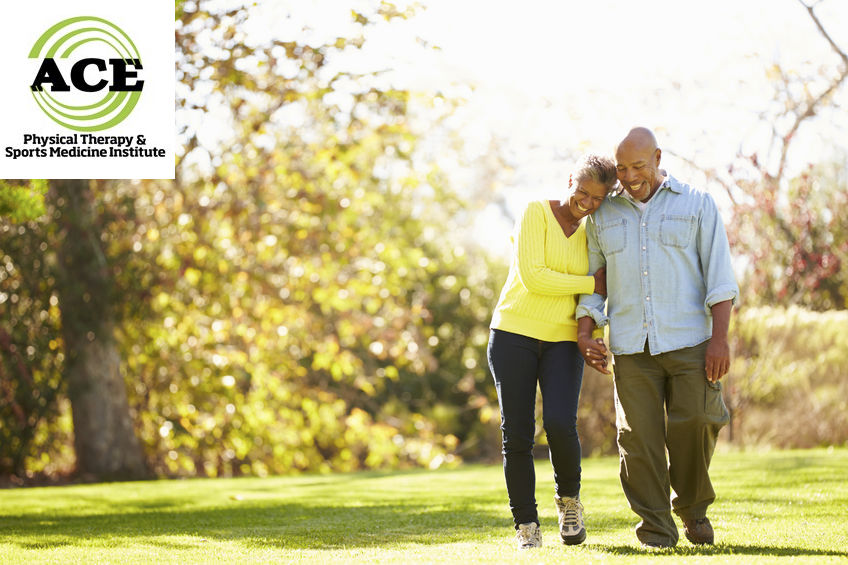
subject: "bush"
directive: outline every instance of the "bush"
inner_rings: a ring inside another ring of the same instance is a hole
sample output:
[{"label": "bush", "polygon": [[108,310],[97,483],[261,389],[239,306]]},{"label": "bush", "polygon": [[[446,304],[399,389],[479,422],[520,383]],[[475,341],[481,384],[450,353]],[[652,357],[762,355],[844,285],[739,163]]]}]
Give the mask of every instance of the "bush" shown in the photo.
[{"label": "bush", "polygon": [[733,417],[727,433],[732,442],[742,445],[765,444],[777,447],[809,447],[823,445],[840,445],[848,442],[848,335],[848,310],[814,312],[795,307],[783,308],[760,307],[743,309],[733,317],[731,336],[734,358],[729,374],[725,379],[725,396]]}]

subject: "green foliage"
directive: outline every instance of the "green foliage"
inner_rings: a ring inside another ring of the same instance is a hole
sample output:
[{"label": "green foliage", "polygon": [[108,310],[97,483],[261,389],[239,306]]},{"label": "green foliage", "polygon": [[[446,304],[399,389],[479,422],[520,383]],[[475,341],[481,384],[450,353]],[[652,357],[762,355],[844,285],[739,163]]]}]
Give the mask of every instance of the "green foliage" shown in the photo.
[{"label": "green foliage", "polygon": [[628,509],[618,480],[618,457],[596,458],[584,462],[582,492],[589,538],[582,546],[565,547],[556,540],[557,522],[552,496],[552,473],[548,460],[537,460],[537,498],[545,545],[526,557],[516,553],[501,465],[465,466],[452,470],[360,473],[294,477],[161,481],[0,490],[0,547],[5,563],[64,562],[148,563],[269,562],[419,563],[442,562],[502,563],[506,560],[539,563],[588,562],[654,563],[661,559],[724,564],[773,563],[784,560],[825,562],[846,560],[844,533],[848,525],[844,504],[848,491],[848,450],[824,450],[715,454],[710,471],[718,497],[709,514],[716,529],[717,546],[695,548],[682,537],[678,547],[660,555],[642,550],[632,530],[638,518]]},{"label": "green foliage", "polygon": [[745,308],[732,317],[731,337],[735,355],[726,380],[726,398],[732,414],[731,439],[740,444],[766,444],[782,447],[808,447],[822,445],[844,445],[848,443],[848,351],[848,311],[813,312],[796,307],[784,308]]},{"label": "green foliage", "polygon": [[55,288],[55,256],[42,234],[50,226],[33,222],[17,225],[1,222],[0,227],[0,475],[23,475],[27,472],[54,472],[67,465],[69,452],[69,425],[66,402],[62,403],[63,385],[60,375],[64,365],[63,345],[60,328],[60,314]]},{"label": "green foliage", "polygon": [[[341,71],[326,72],[335,55],[362,45],[362,38],[338,38],[323,46],[289,41],[255,46],[240,29],[249,9],[216,12],[211,3],[185,2],[178,13],[177,40],[183,130],[177,181],[94,182],[92,203],[111,284],[107,290],[115,310],[101,314],[114,319],[134,421],[153,470],[165,476],[264,474],[452,464],[497,449],[494,393],[484,364],[488,320],[506,269],[477,248],[452,236],[463,205],[434,166],[416,154],[414,94],[383,86],[376,75],[357,76]],[[31,257],[43,258],[43,303],[62,309],[54,297],[57,229],[32,225],[26,249],[14,254],[12,264],[29,274]],[[57,315],[54,326],[37,328],[57,350],[37,349],[34,358],[49,360],[53,394],[62,397],[62,348]],[[203,145],[189,124],[204,120],[210,104],[231,124],[231,138]],[[46,437],[67,444],[68,420],[54,409]],[[357,14],[367,22],[404,16],[383,2],[371,12]],[[32,440],[23,443],[27,471],[52,469],[34,466],[33,458],[42,445]],[[16,302],[33,292],[20,284],[25,273],[15,271],[9,280]],[[20,329],[32,324],[32,306],[7,312]],[[59,226],[65,224],[64,201],[51,199],[49,213]],[[0,238],[0,249],[11,248],[13,233]],[[199,91],[212,92],[204,99],[194,97]]]},{"label": "green foliage", "polygon": [[[146,183],[120,188],[134,204],[132,224],[115,227],[130,237],[120,244],[132,248],[126,282],[132,289],[143,264],[157,267],[135,291],[148,295],[145,322],[121,328],[128,374],[138,377],[130,393],[141,419],[140,433],[160,473],[223,475],[449,464],[458,445],[476,437],[481,410],[493,400],[476,387],[487,378],[483,360],[488,317],[495,294],[491,263],[480,254],[471,255],[439,228],[451,225],[451,211],[462,207],[431,166],[414,163],[416,133],[409,124],[411,93],[378,87],[374,77],[325,72],[335,54],[361,46],[362,38],[342,39],[320,46],[278,41],[266,46],[252,45],[237,29],[245,14],[184,13],[182,25],[193,32],[180,43],[184,60],[180,80],[193,89],[204,80],[190,69],[215,68],[215,97],[231,112],[234,138],[213,149],[196,144],[190,128],[178,183]],[[221,40],[222,52],[200,48],[192,41],[203,29]],[[400,16],[383,3],[368,18]],[[281,112],[298,115],[296,127],[280,119]],[[255,60],[249,73],[237,62],[247,57]],[[289,80],[291,65],[300,70]]]},{"label": "green foliage", "polygon": [[14,224],[36,219],[45,213],[44,198],[47,191],[47,182],[43,180],[34,180],[17,183],[4,180],[0,180],[0,218],[7,218]]},{"label": "green foliage", "polygon": [[[131,395],[142,419],[141,439],[156,452],[161,473],[219,475],[437,464],[449,460],[460,442],[474,437],[480,410],[491,401],[477,386],[487,380],[484,359],[488,320],[497,282],[485,278],[492,270],[484,258],[471,256],[414,213],[413,206],[439,208],[414,192],[415,178],[407,175],[393,186],[361,172],[373,170],[393,146],[410,145],[410,134],[385,132],[342,147],[332,140],[298,146],[293,139],[280,140],[272,149],[251,147],[223,162],[216,175],[185,187],[140,183],[135,190],[135,223],[116,230],[135,234],[133,263],[156,266],[156,277],[135,290],[151,296],[146,323],[126,324],[121,331],[128,373],[137,377]],[[256,182],[271,170],[274,183]]]}]

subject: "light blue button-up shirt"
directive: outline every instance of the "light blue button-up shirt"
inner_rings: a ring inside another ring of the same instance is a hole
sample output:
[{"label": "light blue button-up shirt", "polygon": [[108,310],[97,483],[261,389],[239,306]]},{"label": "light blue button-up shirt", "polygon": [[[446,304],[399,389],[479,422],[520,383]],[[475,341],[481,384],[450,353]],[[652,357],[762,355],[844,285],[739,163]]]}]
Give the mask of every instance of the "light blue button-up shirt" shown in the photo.
[{"label": "light blue button-up shirt", "polygon": [[586,229],[589,254],[589,271],[594,272],[606,264],[608,300],[605,314],[603,297],[597,294],[581,296],[576,312],[577,317],[591,316],[599,327],[609,323],[610,350],[615,354],[643,353],[647,339],[650,353],[654,355],[700,344],[712,336],[712,305],[728,300],[737,301],[739,290],[732,268],[729,246],[723,223],[714,200],[708,193],[697,190],[668,176],[642,210],[624,194],[610,195],[590,218]]}]

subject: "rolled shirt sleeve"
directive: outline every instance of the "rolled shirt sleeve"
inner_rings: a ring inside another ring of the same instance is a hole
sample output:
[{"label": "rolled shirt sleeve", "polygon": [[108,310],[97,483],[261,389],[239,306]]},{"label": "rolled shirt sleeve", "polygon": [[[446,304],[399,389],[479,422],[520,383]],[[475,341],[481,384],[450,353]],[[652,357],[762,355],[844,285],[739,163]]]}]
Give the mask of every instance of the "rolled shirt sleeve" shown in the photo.
[{"label": "rolled shirt sleeve", "polygon": [[[581,294],[575,315],[579,318],[588,316],[593,318],[597,327],[601,327],[605,326],[609,323],[609,319],[605,312],[605,298],[599,294],[594,293],[590,294]],[[588,248],[589,272],[593,274],[606,264],[598,242],[597,231],[597,227],[590,217],[586,225],[586,235]]]},{"label": "rolled shirt sleeve", "polygon": [[706,296],[704,304],[705,311],[710,315],[712,306],[718,303],[730,300],[735,304],[739,295],[739,288],[733,271],[729,245],[723,223],[714,200],[709,194],[705,194],[700,221],[700,228],[697,234],[698,239],[697,244],[702,266],[706,288]]}]

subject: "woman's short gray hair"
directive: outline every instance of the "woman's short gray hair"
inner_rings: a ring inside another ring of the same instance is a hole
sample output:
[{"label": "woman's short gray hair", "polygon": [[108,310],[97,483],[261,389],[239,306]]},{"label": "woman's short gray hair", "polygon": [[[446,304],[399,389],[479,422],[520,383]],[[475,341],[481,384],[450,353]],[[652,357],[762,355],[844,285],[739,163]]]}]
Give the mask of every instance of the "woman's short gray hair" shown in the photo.
[{"label": "woman's short gray hair", "polygon": [[614,188],[617,182],[616,167],[615,163],[611,158],[590,153],[583,156],[577,162],[573,175],[574,182],[578,183],[582,181],[591,180],[599,183],[605,186],[608,194]]}]

